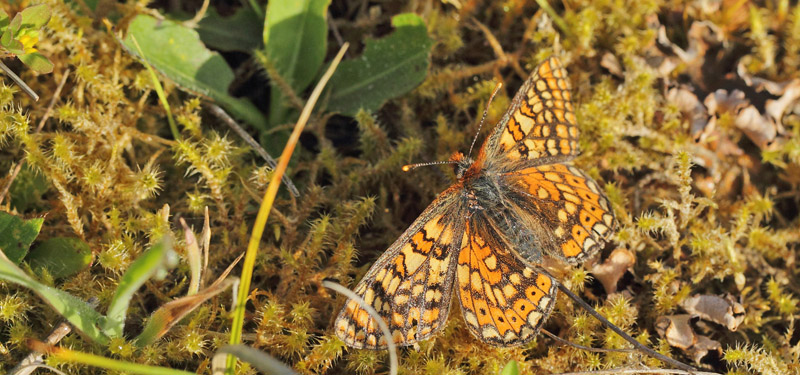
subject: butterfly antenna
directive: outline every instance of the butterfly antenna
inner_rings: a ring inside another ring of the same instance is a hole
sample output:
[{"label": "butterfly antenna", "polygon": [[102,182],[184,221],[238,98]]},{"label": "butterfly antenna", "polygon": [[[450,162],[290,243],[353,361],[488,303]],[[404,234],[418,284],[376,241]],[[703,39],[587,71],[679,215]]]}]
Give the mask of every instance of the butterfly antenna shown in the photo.
[{"label": "butterfly antenna", "polygon": [[456,161],[449,160],[447,161],[442,161],[432,162],[420,163],[405,165],[402,168],[403,171],[406,172],[410,171],[419,167],[434,165],[449,164],[454,164],[455,162]]},{"label": "butterfly antenna", "polygon": [[481,130],[483,124],[486,118],[488,113],[489,107],[494,98],[501,88],[503,83],[498,83],[495,88],[487,103],[480,122],[478,130],[476,133],[467,155],[470,156]]}]

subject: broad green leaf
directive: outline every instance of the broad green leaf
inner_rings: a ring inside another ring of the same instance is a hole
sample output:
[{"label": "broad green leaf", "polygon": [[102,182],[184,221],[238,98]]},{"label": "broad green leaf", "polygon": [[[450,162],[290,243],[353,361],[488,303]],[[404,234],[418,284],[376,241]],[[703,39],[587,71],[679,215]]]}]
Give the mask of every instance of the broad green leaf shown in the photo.
[{"label": "broad green leaf", "polygon": [[[327,47],[327,9],[331,0],[299,0],[295,1],[269,1],[264,24],[263,39],[268,62],[292,88],[296,92],[301,92],[313,81],[324,59]],[[272,126],[286,121],[288,112],[283,93],[277,85],[272,85],[269,120]]]},{"label": "broad green leaf", "polygon": [[47,303],[87,337],[101,345],[106,345],[110,339],[98,329],[98,323],[103,320],[103,316],[86,303],[68,293],[40,283],[30,277],[0,252],[0,279],[29,288]]},{"label": "broad green leaf", "polygon": [[22,19],[22,26],[25,28],[35,29],[37,30],[44,26],[49,20],[51,15],[50,10],[47,5],[43,4],[31,6],[21,11]]},{"label": "broad green leaf", "polygon": [[409,92],[423,81],[427,72],[432,41],[429,37],[423,20],[415,14],[405,13],[391,18],[395,30],[391,35],[379,40],[367,40],[363,55],[356,59],[342,62],[331,80],[331,90],[328,105],[329,110],[352,116],[362,109],[373,112],[380,108],[382,104],[388,100]]},{"label": "broad green leaf", "polygon": [[10,23],[10,19],[7,13],[1,8],[0,9],[0,32],[4,31],[5,28],[8,27],[9,23]]},{"label": "broad green leaf", "polygon": [[42,197],[51,187],[50,183],[43,173],[38,172],[25,163],[22,168],[16,179],[14,181],[9,191],[11,206],[15,208],[19,212],[37,211],[45,207]]},{"label": "broad green leaf", "polygon": [[37,52],[33,52],[26,54],[18,55],[18,58],[27,66],[38,73],[47,74],[45,73],[50,73],[53,71],[54,65],[48,58],[41,54]]},{"label": "broad green leaf", "polygon": [[[219,54],[210,51],[202,44],[196,31],[169,20],[160,21],[148,15],[138,15],[130,24],[127,37],[122,43],[130,53],[144,59],[154,68],[183,88],[210,97],[218,102],[232,113],[260,130],[266,129],[266,119],[253,104],[245,99],[234,98],[228,94],[228,87],[234,77],[233,71]],[[140,46],[144,56],[140,56],[133,40],[134,36]]]},{"label": "broad green leaf", "polygon": [[40,244],[31,251],[25,259],[34,271],[40,273],[43,269],[56,279],[74,275],[85,268],[91,263],[92,257],[92,253],[87,243],[78,238],[56,237],[45,241]]},{"label": "broad green leaf", "polygon": [[12,38],[9,42],[5,43],[2,43],[2,47],[6,48],[10,53],[14,54],[19,55],[24,53],[24,45],[18,40]]},{"label": "broad green leaf", "polygon": [[107,312],[107,319],[102,325],[102,331],[111,337],[118,337],[122,336],[127,309],[134,294],[144,283],[152,277],[158,274],[162,276],[166,274],[166,270],[174,266],[177,260],[177,256],[172,249],[172,241],[170,237],[165,236],[147,251],[136,259],[120,280]]},{"label": "broad green leaf", "polygon": [[518,375],[519,373],[519,368],[518,363],[514,360],[510,360],[501,371],[500,375]]},{"label": "broad green leaf", "polygon": [[204,18],[199,22],[197,30],[203,42],[208,46],[221,51],[236,51],[249,52],[263,46],[263,42],[261,37],[263,28],[263,23],[251,7],[240,7],[231,17],[223,17],[218,14],[214,8],[210,8]]},{"label": "broad green leaf", "polygon": [[0,211],[0,249],[13,264],[19,264],[26,255],[31,244],[38,235],[43,222],[43,218],[24,220],[16,216]]},{"label": "broad green leaf", "polygon": [[21,13],[17,13],[14,18],[10,22],[7,30],[11,32],[13,34],[11,35],[16,35],[20,28],[21,28],[22,22],[22,17]]},{"label": "broad green leaf", "polygon": [[4,48],[13,54],[17,54],[24,53],[24,45],[18,40],[14,38],[14,33],[9,26],[3,33],[0,37],[0,47]]}]

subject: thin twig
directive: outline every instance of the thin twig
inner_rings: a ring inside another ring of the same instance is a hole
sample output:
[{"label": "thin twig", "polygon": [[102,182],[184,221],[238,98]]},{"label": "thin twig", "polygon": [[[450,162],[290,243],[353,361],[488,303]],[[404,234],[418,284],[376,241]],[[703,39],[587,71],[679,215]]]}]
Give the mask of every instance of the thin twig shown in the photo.
[{"label": "thin twig", "polygon": [[[277,165],[276,161],[266,152],[257,141],[253,138],[242,128],[237,124],[235,120],[228,115],[224,110],[215,104],[209,102],[207,106],[213,114],[221,119],[232,129],[252,148],[265,160],[268,166],[274,170]],[[294,197],[299,197],[299,192],[289,177],[288,178],[286,175],[282,176],[282,181]]]},{"label": "thin twig", "polygon": [[[40,120],[34,133],[38,133],[42,130],[45,123],[49,118],[56,102],[60,95],[70,73],[69,68],[63,73],[62,79],[53,95],[43,116]],[[3,189],[0,193],[0,205],[9,191],[9,190],[25,163],[25,158],[16,165]]]},{"label": "thin twig", "polygon": [[40,120],[35,131],[37,133],[41,131],[45,123],[49,118],[52,112],[52,110],[57,100],[60,96],[62,90],[66,83],[67,79],[71,73],[68,68],[64,73],[61,80],[54,93],[43,116]]},{"label": "thin twig", "polygon": [[322,281],[322,285],[337,292],[358,303],[376,322],[385,337],[386,337],[387,349],[389,353],[390,365],[390,375],[396,375],[397,373],[398,362],[395,343],[387,324],[373,307],[365,302],[362,298],[352,291],[337,283],[327,280]]},{"label": "thin twig", "polygon": [[196,28],[200,21],[202,20],[206,13],[210,2],[210,0],[204,0],[200,9],[192,19],[183,23],[184,26],[191,28]]},{"label": "thin twig", "polygon": [[628,353],[637,352],[637,349],[616,349],[598,348],[590,347],[571,342],[556,335],[548,331],[549,330],[542,329],[541,332],[553,339],[562,343],[566,345],[572,346],[579,349],[592,352],[605,352],[624,353]]},{"label": "thin twig", "polygon": [[[44,365],[43,358],[44,354],[35,350],[30,353],[13,368],[12,370],[8,372],[8,375],[29,375],[41,365]],[[71,332],[71,327],[67,322],[62,322],[56,327],[46,339],[45,342],[50,345],[55,345],[68,334]]]},{"label": "thin twig", "polygon": [[20,77],[13,72],[10,68],[0,61],[0,70],[7,74],[11,80],[19,86],[23,91],[34,99],[34,101],[38,101],[39,97]]},{"label": "thin twig", "polygon": [[476,19],[470,20],[478,27],[483,34],[492,49],[493,49],[494,53],[498,59],[507,60],[508,58],[501,45],[499,41],[485,25],[480,22]]},{"label": "thin twig", "polygon": [[16,165],[10,174],[8,182],[5,185],[0,193],[0,205],[9,191],[14,181],[20,172],[22,167],[25,162],[25,158]]},{"label": "thin twig", "polygon": [[[335,39],[339,45],[340,46],[344,45],[344,41],[334,21],[334,19],[329,10],[327,14],[328,20],[328,24],[331,31]],[[345,56],[349,57],[349,55],[346,51]]]},{"label": "thin twig", "polygon": [[158,136],[151,134],[142,132],[137,129],[133,127],[125,127],[124,131],[130,135],[134,136],[134,138],[149,144],[160,145],[171,147],[175,146],[178,142],[171,140],[162,138]]},{"label": "thin twig", "polygon": [[562,284],[557,282],[556,283],[561,291],[568,296],[591,315],[598,319],[602,324],[616,333],[630,343],[637,349],[644,354],[660,360],[665,363],[672,365],[680,369],[694,373],[698,371],[693,367],[659,353],[641,343],[626,333],[621,329],[609,321],[588,304]]},{"label": "thin twig", "polygon": [[[44,353],[40,351],[33,350],[10,371],[6,374],[11,375],[28,375],[40,367],[46,367],[60,374],[62,373],[49,367],[44,365],[43,359]],[[71,325],[66,322],[61,322],[48,336],[44,342],[48,345],[53,346],[57,344],[71,332]],[[92,297],[87,302],[92,308],[96,308],[99,304],[99,299]]]}]

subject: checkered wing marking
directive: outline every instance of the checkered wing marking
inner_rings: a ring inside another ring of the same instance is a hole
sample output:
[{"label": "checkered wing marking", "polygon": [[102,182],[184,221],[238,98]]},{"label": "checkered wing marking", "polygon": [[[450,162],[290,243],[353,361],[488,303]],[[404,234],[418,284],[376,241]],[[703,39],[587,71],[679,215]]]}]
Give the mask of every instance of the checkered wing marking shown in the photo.
[{"label": "checkered wing marking", "polygon": [[571,100],[571,92],[566,73],[558,58],[552,57],[540,64],[530,77],[522,86],[514,98],[510,107],[483,147],[487,163],[499,163],[498,168],[502,170],[518,169],[520,162],[524,167],[556,161],[569,161],[578,154],[578,130],[576,118]]},{"label": "checkered wing marking", "polygon": [[556,294],[556,284],[551,277],[539,269],[526,266],[510,252],[507,242],[482,213],[476,212],[470,220],[465,232],[465,237],[458,258],[458,268],[456,274],[458,282],[458,294],[464,318],[472,334],[482,341],[495,346],[506,347],[521,345],[533,339],[549,315],[554,305]]},{"label": "checkered wing marking", "polygon": [[[459,247],[463,234],[463,218],[457,198],[462,188],[457,184],[441,194],[404,233],[398,240],[389,247],[370,269],[357,286],[355,292],[374,308],[388,325],[395,343],[399,345],[410,345],[430,337],[444,327],[449,311],[455,269],[454,250]],[[334,324],[336,334],[351,348],[380,349],[387,346],[387,340],[375,321],[357,302],[350,300],[346,304]]]},{"label": "checkered wing marking", "polygon": [[608,200],[596,182],[580,170],[570,164],[553,164],[530,168],[503,175],[505,182],[512,192],[524,198],[514,200],[520,207],[522,214],[533,215],[542,223],[549,226],[553,245],[543,250],[572,264],[577,264],[603,247],[616,228],[617,223]]}]

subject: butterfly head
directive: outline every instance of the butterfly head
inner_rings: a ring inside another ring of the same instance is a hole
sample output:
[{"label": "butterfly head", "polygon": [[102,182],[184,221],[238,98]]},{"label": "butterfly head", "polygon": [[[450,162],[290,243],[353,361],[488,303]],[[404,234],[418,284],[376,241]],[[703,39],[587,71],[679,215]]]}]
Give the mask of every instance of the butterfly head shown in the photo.
[{"label": "butterfly head", "polygon": [[466,157],[462,152],[456,152],[450,157],[448,161],[454,165],[454,170],[457,178],[459,179],[463,178],[466,173],[469,169],[473,162],[472,158]]}]

